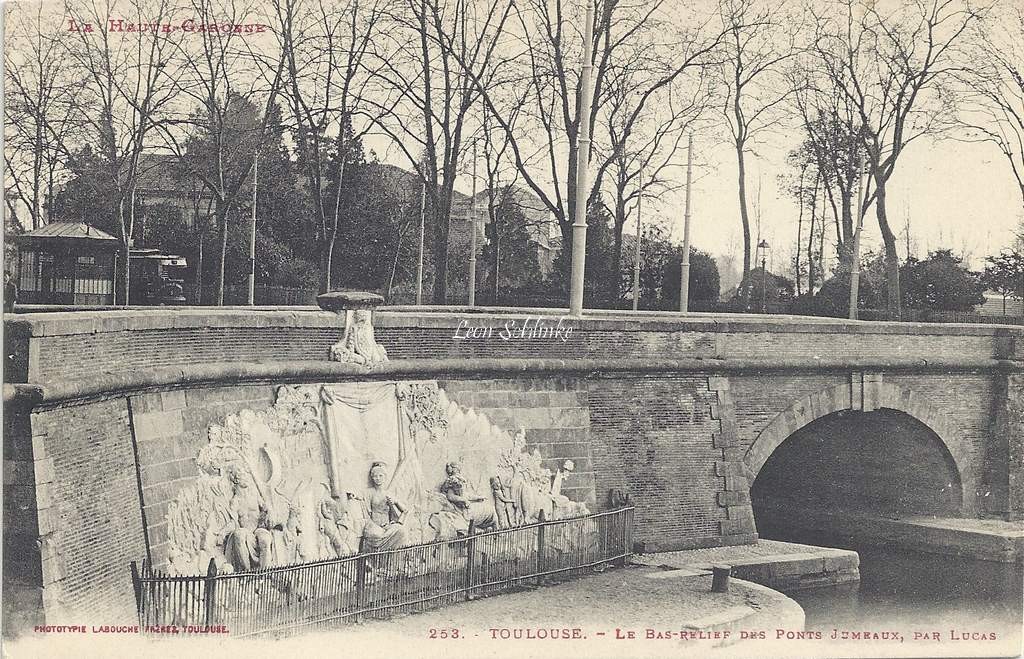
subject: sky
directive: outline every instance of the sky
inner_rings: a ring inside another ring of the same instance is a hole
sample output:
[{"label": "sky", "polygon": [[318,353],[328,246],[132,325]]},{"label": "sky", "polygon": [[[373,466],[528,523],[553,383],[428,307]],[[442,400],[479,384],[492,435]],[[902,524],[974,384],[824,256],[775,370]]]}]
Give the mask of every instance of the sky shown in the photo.
[{"label": "sky", "polygon": [[[1024,209],[1007,161],[992,144],[923,140],[911,144],[901,157],[888,189],[889,223],[898,237],[900,255],[905,254],[904,223],[909,216],[912,253],[923,259],[931,249],[950,248],[968,258],[973,268],[983,268],[984,258],[1010,245],[1016,224],[1024,219]],[[731,242],[741,246],[742,236],[738,207],[735,154],[725,145],[708,149],[712,167],[693,187],[691,237],[694,245],[712,253],[729,253]],[[760,182],[762,226],[777,265],[789,255],[796,234],[798,207],[781,189],[778,176],[787,171],[783,150],[775,149],[756,159],[748,177],[749,199],[756,199],[756,187]],[[677,193],[662,199],[662,214],[680,236],[685,195]],[[881,249],[881,237],[873,205],[865,217],[862,243],[865,249]]]},{"label": "sky", "polygon": [[[964,257],[971,269],[983,269],[985,256],[997,253],[1011,244],[1016,226],[1024,220],[1024,208],[1007,160],[992,144],[923,138],[911,144],[901,156],[888,189],[889,222],[897,237],[899,253],[903,259],[907,249],[904,231],[905,221],[909,217],[911,253],[921,259],[935,249],[950,249]],[[695,135],[695,166],[691,210],[691,245],[715,255],[733,255],[740,260],[742,252],[742,231],[739,215],[736,156],[731,146],[711,137],[706,145]],[[763,237],[770,243],[769,269],[783,274],[796,238],[798,206],[783,190],[778,177],[793,172],[785,163],[785,153],[797,142],[783,134],[749,160],[747,184],[752,223],[760,187],[760,207]],[[679,189],[644,201],[642,222],[657,221],[670,229],[673,240],[682,241],[685,200],[685,152],[680,152],[673,176],[678,177]],[[882,250],[882,243],[873,205],[865,215],[862,250]],[[370,140],[366,143],[384,160],[406,168],[410,167],[384,140]],[[464,175],[457,187],[468,194],[472,179]],[[635,220],[631,220],[624,231],[635,234]],[[834,225],[830,222],[827,240],[834,240]]]}]

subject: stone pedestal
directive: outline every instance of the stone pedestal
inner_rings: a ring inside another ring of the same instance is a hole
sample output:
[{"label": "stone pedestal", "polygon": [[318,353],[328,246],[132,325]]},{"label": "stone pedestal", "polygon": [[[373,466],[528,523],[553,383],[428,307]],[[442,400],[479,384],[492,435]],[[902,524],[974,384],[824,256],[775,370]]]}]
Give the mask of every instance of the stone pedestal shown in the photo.
[{"label": "stone pedestal", "polygon": [[335,312],[340,316],[345,315],[345,328],[342,340],[333,345],[330,351],[329,360],[362,365],[368,367],[388,361],[387,352],[375,339],[372,318],[373,310],[384,302],[383,297],[374,293],[341,291],[321,294],[316,298],[321,309]]}]

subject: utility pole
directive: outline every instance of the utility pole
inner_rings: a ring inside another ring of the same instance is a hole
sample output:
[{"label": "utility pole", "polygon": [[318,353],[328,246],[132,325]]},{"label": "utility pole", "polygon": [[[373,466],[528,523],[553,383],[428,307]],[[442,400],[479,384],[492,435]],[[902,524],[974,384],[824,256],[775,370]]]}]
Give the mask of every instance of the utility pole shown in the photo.
[{"label": "utility pole", "polygon": [[633,301],[632,305],[633,311],[637,311],[640,298],[639,287],[641,252],[641,245],[642,227],[641,216],[643,192],[643,169],[641,165],[640,173],[638,177],[639,181],[639,190],[637,204],[637,218],[636,241],[633,274],[633,282],[632,289]]},{"label": "utility pole", "polygon": [[252,206],[249,247],[249,272],[247,278],[247,304],[254,307],[255,269],[255,254],[256,232],[257,204],[257,186],[258,152],[254,157],[253,169]]},{"label": "utility pole", "polygon": [[586,0],[587,4],[585,19],[583,61],[580,83],[579,105],[577,109],[578,141],[575,195],[575,216],[573,226],[570,295],[570,314],[574,316],[582,316],[583,307],[587,222],[588,174],[590,147],[589,120],[591,109],[591,79],[594,20],[594,0]]},{"label": "utility pole", "polygon": [[863,163],[859,156],[857,163],[858,181],[857,209],[857,225],[855,231],[851,262],[850,302],[849,307],[849,319],[858,320],[859,280],[860,271],[859,260],[861,235],[863,227],[863,178]]},{"label": "utility pole", "polygon": [[477,209],[476,197],[477,169],[477,145],[474,140],[472,155],[473,159],[472,172],[472,179],[470,211],[470,245],[469,268],[469,298],[468,303],[470,307],[475,306],[476,289],[477,233],[477,219],[476,215]]},{"label": "utility pole", "polygon": [[420,219],[419,232],[419,243],[416,282],[416,305],[423,305],[423,278],[424,256],[425,213],[426,182],[422,180],[421,185]]},{"label": "utility pole", "polygon": [[686,191],[684,221],[683,254],[681,262],[680,283],[680,311],[684,313],[688,312],[690,268],[690,234],[691,212],[692,165],[693,136],[691,132],[688,139],[687,171],[686,178]]}]

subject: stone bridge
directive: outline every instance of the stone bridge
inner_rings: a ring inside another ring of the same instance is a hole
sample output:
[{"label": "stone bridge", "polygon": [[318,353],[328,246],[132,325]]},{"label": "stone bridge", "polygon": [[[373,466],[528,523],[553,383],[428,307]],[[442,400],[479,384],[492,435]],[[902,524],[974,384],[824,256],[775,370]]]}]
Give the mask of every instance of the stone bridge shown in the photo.
[{"label": "stone bridge", "polygon": [[12,315],[5,316],[6,374],[4,427],[4,608],[24,621],[82,621],[82,612],[101,622],[123,621],[134,607],[127,563],[147,556],[157,565],[167,561],[169,506],[197,476],[196,458],[212,426],[241,411],[269,409],[281,384],[434,381],[449,399],[509,433],[524,429],[527,444],[553,471],[570,458],[577,468],[565,476],[561,492],[600,510],[612,489],[627,491],[637,506],[637,538],[646,551],[748,543],[757,539],[752,493],[884,513],[1021,519],[1024,514],[1024,329],[1000,326],[879,323],[784,317],[604,313],[565,319],[561,310],[431,310],[391,307],[375,312],[376,339],[387,348],[390,361],[370,369],[325,359],[343,330],[337,314],[309,309],[171,309]]}]

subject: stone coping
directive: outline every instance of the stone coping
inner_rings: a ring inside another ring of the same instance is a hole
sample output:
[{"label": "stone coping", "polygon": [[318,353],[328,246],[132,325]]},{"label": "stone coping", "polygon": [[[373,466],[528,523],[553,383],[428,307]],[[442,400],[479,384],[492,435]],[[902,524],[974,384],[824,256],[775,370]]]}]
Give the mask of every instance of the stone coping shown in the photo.
[{"label": "stone coping", "polygon": [[353,364],[325,361],[226,362],[135,369],[126,371],[98,373],[88,378],[37,383],[4,385],[4,401],[31,405],[112,395],[143,390],[253,383],[312,383],[400,379],[493,378],[570,375],[580,377],[597,377],[625,372],[644,373],[672,373],[683,372],[718,373],[740,372],[763,373],[784,371],[807,372],[876,369],[888,371],[937,372],[1005,370],[1024,371],[1024,363],[997,359],[938,359],[934,360],[838,358],[794,359],[706,359],[697,357],[684,359],[627,358],[619,359],[526,359],[500,358],[467,360],[458,358],[398,360],[379,364],[371,368]]},{"label": "stone coping", "polygon": [[[652,332],[691,331],[725,333],[797,333],[1024,337],[1024,327],[1011,325],[916,323],[884,321],[854,321],[832,318],[773,315],[690,313],[685,315],[670,312],[589,310],[581,317],[570,317],[567,309],[521,308],[392,306],[379,308],[373,316],[376,328],[432,328],[457,329],[462,322],[471,321],[477,326],[487,324],[500,328],[508,318],[542,317],[547,320],[562,318],[576,329],[595,331]],[[337,314],[311,307],[136,307],[122,310],[74,311],[4,314],[6,327],[24,331],[34,337],[185,328],[280,327],[318,328],[340,326]]]}]

